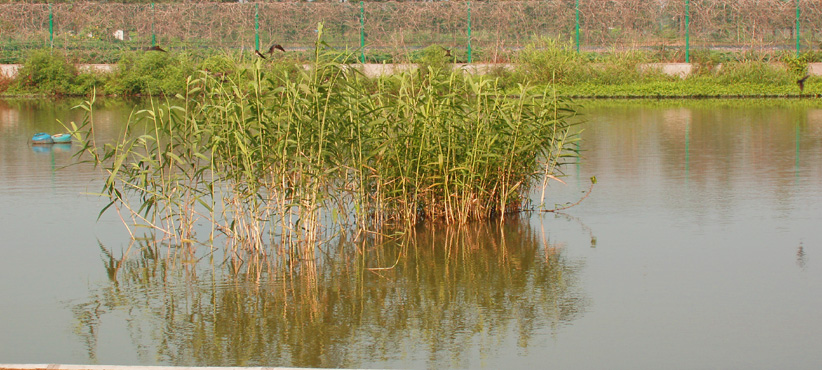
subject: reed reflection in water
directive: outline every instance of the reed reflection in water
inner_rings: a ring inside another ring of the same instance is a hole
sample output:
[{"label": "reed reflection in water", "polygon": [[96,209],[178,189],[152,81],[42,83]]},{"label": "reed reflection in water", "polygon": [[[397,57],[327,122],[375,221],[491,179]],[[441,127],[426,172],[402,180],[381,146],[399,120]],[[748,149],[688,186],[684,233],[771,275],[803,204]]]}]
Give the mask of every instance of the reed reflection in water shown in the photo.
[{"label": "reed reflection in water", "polygon": [[249,262],[255,266],[238,274],[230,273],[231,267],[215,264],[179,265],[181,261],[162,255],[163,247],[135,246],[138,251],[120,259],[101,246],[109,281],[91,290],[88,300],[72,306],[77,323],[76,332],[86,344],[89,360],[95,362],[99,331],[107,315],[124,317],[135,348],[140,349],[141,361],[183,365],[342,367],[400,366],[409,367],[472,367],[475,354],[490,355],[504,346],[526,348],[534,334],[553,331],[583,314],[587,301],[577,286],[576,274],[582,262],[566,259],[560,246],[549,243],[544,233],[532,228],[526,220],[513,219],[501,227],[496,223],[483,223],[461,228],[420,228],[414,236],[388,244],[363,243],[356,247],[365,253],[350,253],[351,243],[342,242],[316,266],[317,274],[281,274],[283,270],[265,261]]}]

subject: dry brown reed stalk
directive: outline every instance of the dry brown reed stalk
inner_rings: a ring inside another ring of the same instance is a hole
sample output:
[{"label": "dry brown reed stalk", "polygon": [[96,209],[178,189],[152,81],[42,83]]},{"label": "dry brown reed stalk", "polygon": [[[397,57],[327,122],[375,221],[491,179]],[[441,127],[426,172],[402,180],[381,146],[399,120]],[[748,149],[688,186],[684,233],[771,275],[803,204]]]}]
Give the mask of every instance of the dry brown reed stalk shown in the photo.
[{"label": "dry brown reed stalk", "polygon": [[3,14],[2,28],[0,28],[1,35],[7,37],[25,35],[48,33],[48,4],[20,4],[6,3],[0,5],[0,14]]}]

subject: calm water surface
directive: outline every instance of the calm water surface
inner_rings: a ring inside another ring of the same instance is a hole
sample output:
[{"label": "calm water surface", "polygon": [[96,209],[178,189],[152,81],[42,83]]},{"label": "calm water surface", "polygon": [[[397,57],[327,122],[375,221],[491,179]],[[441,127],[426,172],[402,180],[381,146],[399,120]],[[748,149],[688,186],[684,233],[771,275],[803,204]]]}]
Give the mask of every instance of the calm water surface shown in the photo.
[{"label": "calm water surface", "polygon": [[[566,168],[566,184],[552,183],[548,193],[551,203],[576,202],[596,175],[598,183],[586,201],[562,214],[523,215],[502,225],[484,224],[458,229],[420,228],[412,246],[387,246],[361,259],[356,252],[324,260],[316,277],[284,276],[262,264],[242,266],[238,274],[228,273],[218,258],[201,253],[199,262],[166,259],[167,250],[130,242],[115,213],[96,218],[104,202],[92,195],[101,185],[97,171],[80,165],[64,169],[76,147],[33,148],[28,141],[36,131],[61,132],[55,119],[80,121],[82,114],[69,109],[76,101],[0,100],[0,356],[0,363],[79,363],[133,365],[266,366],[396,368],[512,368],[609,369],[708,368],[749,369],[815,369],[822,365],[822,190],[822,105],[805,102],[588,102],[583,109],[582,160]],[[94,114],[102,135],[112,135],[131,113],[131,103],[106,100]],[[392,269],[366,269],[394,265],[399,251],[404,254]]]}]

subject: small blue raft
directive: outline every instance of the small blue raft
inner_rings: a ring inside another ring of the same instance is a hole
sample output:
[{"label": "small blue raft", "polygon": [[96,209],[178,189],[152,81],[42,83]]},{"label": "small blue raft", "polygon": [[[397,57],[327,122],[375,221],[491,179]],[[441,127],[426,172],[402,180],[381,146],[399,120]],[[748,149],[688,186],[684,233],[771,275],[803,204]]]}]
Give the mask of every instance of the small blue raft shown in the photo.
[{"label": "small blue raft", "polygon": [[60,134],[55,134],[51,136],[52,139],[54,143],[71,143],[72,136],[70,134],[66,133],[62,133]]},{"label": "small blue raft", "polygon": [[40,132],[42,133],[40,133],[35,134],[32,138],[32,144],[53,144],[54,140],[50,134]]},{"label": "small blue raft", "polygon": [[35,134],[32,138],[32,143],[40,145],[55,144],[71,144],[72,138],[70,134],[66,133],[51,135],[42,132]]}]

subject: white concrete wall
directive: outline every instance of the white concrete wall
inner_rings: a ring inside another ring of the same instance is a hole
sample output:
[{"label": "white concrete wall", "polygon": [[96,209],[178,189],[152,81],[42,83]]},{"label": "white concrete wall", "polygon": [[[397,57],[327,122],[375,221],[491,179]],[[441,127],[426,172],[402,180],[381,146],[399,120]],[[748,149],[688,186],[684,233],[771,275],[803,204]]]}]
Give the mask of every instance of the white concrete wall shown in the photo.
[{"label": "white concrete wall", "polygon": [[[114,71],[116,65],[110,64],[78,64],[76,67],[82,72],[110,73]],[[18,70],[24,66],[21,64],[0,64],[0,76],[4,77],[13,78],[17,76]]]},{"label": "white concrete wall", "polygon": [[809,63],[808,66],[808,74],[815,76],[819,76],[822,75],[822,63]]},{"label": "white concrete wall", "polygon": [[12,78],[16,77],[18,70],[23,66],[20,64],[0,64],[0,77],[3,77]]},{"label": "white concrete wall", "polygon": [[78,71],[85,72],[108,73],[114,72],[116,65],[112,64],[77,64]]},{"label": "white concrete wall", "polygon": [[658,71],[664,74],[672,76],[676,76],[684,79],[691,73],[693,68],[692,64],[688,63],[650,63],[646,64],[642,64],[638,66],[640,72],[654,71]]}]

